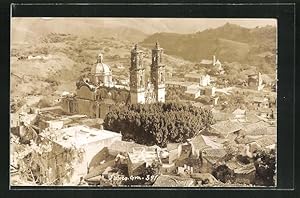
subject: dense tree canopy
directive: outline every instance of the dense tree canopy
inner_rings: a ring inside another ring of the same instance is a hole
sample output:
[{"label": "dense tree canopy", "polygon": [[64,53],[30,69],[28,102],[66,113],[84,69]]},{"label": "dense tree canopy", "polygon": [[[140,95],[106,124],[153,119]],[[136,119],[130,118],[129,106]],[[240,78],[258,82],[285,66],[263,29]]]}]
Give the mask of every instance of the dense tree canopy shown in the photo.
[{"label": "dense tree canopy", "polygon": [[201,108],[197,108],[191,105],[174,102],[168,102],[170,103],[140,104],[133,104],[121,107],[117,107],[108,113],[104,121],[104,126],[106,129],[122,133],[124,139],[131,139],[138,143],[150,145],[156,144],[160,146],[165,146],[169,142],[182,142],[189,138],[191,138],[197,133],[214,122],[211,111]]}]

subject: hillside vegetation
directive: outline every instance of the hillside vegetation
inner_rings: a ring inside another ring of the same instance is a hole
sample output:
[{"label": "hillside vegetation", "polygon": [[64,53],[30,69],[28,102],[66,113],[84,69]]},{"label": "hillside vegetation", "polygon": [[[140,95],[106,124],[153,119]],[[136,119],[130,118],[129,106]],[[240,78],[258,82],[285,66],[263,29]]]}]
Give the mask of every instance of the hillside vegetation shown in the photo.
[{"label": "hillside vegetation", "polygon": [[270,71],[275,71],[276,40],[276,28],[272,26],[268,26],[251,29],[228,23],[223,26],[213,29],[209,29],[192,34],[161,33],[154,34],[146,38],[141,44],[145,47],[150,47],[152,42],[159,41],[160,45],[164,48],[166,53],[170,55],[175,55],[194,62],[199,62],[203,59],[211,59],[214,54],[223,62],[239,62],[244,64],[248,64],[261,67],[271,67]]},{"label": "hillside vegetation", "polygon": [[[52,28],[48,24],[43,26],[41,20],[29,20],[25,23],[13,22],[12,31],[11,60],[11,91],[12,101],[22,104],[29,103],[21,100],[38,96],[51,97],[56,97],[64,91],[75,91],[75,83],[81,74],[90,70],[96,63],[96,57],[100,52],[104,54],[104,62],[112,67],[114,80],[127,80],[129,76],[130,56],[130,51],[135,43],[146,36],[133,29],[120,28],[112,35],[113,26],[103,30],[103,25],[85,24],[80,20],[69,27],[67,21],[58,21],[56,25],[51,20]],[[224,63],[224,68],[228,79],[234,84],[233,80],[241,78],[237,74],[244,75],[241,71],[253,68],[268,74],[275,73],[275,28],[270,26],[252,29],[243,28],[236,25],[226,24],[225,26],[214,29],[210,29],[193,34],[157,33],[145,39],[141,44],[140,48],[145,52],[144,64],[148,75],[150,69],[151,59],[151,51],[157,40],[165,50],[164,61],[166,65],[166,80],[170,80],[171,76],[181,78],[188,72],[207,73],[211,68],[195,67],[201,59],[210,59],[214,53]],[[68,25],[69,29],[61,28]],[[32,22],[32,26],[28,25]]]},{"label": "hillside vegetation", "polygon": [[[91,70],[91,68],[96,66],[96,57],[100,52],[104,54],[104,62],[110,66],[113,72],[113,76],[115,80],[125,80],[129,78],[130,52],[133,46],[133,42],[112,37],[86,36],[79,36],[74,34],[58,33],[52,32],[48,34],[37,38],[31,43],[16,43],[12,44],[11,53],[11,95],[13,99],[22,100],[26,97],[38,96],[42,95],[49,98],[50,95],[57,96],[64,91],[75,91],[75,83],[82,74]],[[168,71],[185,66],[192,66],[193,62],[182,60],[184,59],[165,55],[164,60],[166,64],[166,70]],[[151,58],[151,50],[141,47],[145,54],[144,62],[147,72],[150,70]],[[152,47],[156,44],[152,42]]]}]

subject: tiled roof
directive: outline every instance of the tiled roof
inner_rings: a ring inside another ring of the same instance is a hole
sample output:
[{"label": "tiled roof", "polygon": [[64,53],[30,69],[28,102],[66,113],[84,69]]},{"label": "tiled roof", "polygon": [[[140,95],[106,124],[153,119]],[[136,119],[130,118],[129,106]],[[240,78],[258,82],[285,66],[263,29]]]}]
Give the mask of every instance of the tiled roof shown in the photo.
[{"label": "tiled roof", "polygon": [[225,150],[221,148],[222,149],[206,149],[203,151],[203,155],[212,157],[216,157],[221,158],[225,156],[226,155],[226,151]]},{"label": "tiled roof", "polygon": [[275,79],[273,79],[269,76],[266,74],[262,74],[261,76],[263,81],[267,83],[271,83],[275,81]]},{"label": "tiled roof", "polygon": [[242,129],[242,125],[237,122],[232,121],[228,120],[226,121],[222,121],[215,124],[210,127],[218,132],[218,133],[226,135],[230,133],[232,133],[238,131]]},{"label": "tiled roof", "polygon": [[240,115],[245,114],[246,111],[239,108],[237,109],[236,110],[231,113],[235,115]]},{"label": "tiled roof", "polygon": [[251,124],[248,125],[244,127],[245,134],[250,135],[265,135],[267,132],[267,128],[269,125],[269,124],[263,121],[261,121]]},{"label": "tiled roof", "polygon": [[260,103],[264,102],[264,98],[258,97],[254,97],[253,100],[255,102],[259,102]]},{"label": "tiled roof", "polygon": [[214,164],[218,161],[222,159],[227,154],[225,150],[223,149],[206,149],[202,151],[203,157],[204,158],[210,162],[210,163]]},{"label": "tiled roof", "polygon": [[205,156],[220,157],[224,157],[226,155],[226,151],[222,148],[218,148],[220,149],[205,149],[203,152],[204,155],[205,153]]},{"label": "tiled roof", "polygon": [[113,161],[115,160],[111,160],[109,161],[105,161],[104,164],[101,164],[91,169],[89,173],[86,175],[85,175],[84,179],[87,180],[93,178],[93,177],[101,175],[105,170],[107,167],[112,166],[113,166],[115,162]]},{"label": "tiled roof", "polygon": [[230,114],[218,111],[214,111],[216,112],[212,112],[213,116],[216,121],[223,121],[228,120],[228,119],[230,116]]},{"label": "tiled roof", "polygon": [[243,166],[239,168],[234,171],[236,174],[248,174],[255,171],[256,170],[254,166],[254,164],[250,163],[250,164]]},{"label": "tiled roof", "polygon": [[208,146],[203,138],[203,136],[201,135],[199,135],[195,137],[191,140],[192,145],[193,143],[194,148],[201,151],[206,148],[210,148],[210,146]]},{"label": "tiled roof", "polygon": [[277,133],[277,127],[273,126],[271,126],[267,128],[267,135],[276,135]]},{"label": "tiled roof", "polygon": [[208,147],[207,146],[202,136],[203,135],[199,135],[195,136],[195,137],[191,139],[191,143],[193,144],[196,149],[200,149]]},{"label": "tiled roof", "polygon": [[234,170],[240,167],[242,165],[238,163],[237,160],[229,160],[231,161],[227,161],[226,164],[226,165],[229,169]]},{"label": "tiled roof", "polygon": [[255,142],[257,138],[250,137],[246,135],[247,136],[242,137],[238,137],[236,140],[238,144],[246,144],[250,143]]},{"label": "tiled roof", "polygon": [[272,109],[270,108],[260,108],[257,110],[261,113],[272,113]]},{"label": "tiled roof", "polygon": [[277,136],[275,135],[267,135],[269,136],[265,136],[255,141],[256,143],[260,145],[260,146],[264,148],[271,145],[276,144],[277,140]]},{"label": "tiled roof", "polygon": [[246,114],[246,122],[253,123],[260,121],[261,120],[257,117],[258,116],[253,113],[248,113],[250,114]]},{"label": "tiled roof", "polygon": [[216,164],[221,158],[219,158],[208,156],[206,156],[202,157],[204,158],[209,162],[212,164]]},{"label": "tiled roof", "polygon": [[245,165],[240,163],[235,160],[231,160],[227,162],[226,163],[227,167],[232,170],[235,172],[233,173],[240,174],[248,174],[256,170],[254,165],[253,163],[245,164]]},{"label": "tiled roof", "polygon": [[128,152],[132,152],[133,150],[133,148],[142,148],[146,146],[142,145],[132,142],[122,141],[116,141],[110,145],[108,149],[111,151],[115,151],[127,153]]}]

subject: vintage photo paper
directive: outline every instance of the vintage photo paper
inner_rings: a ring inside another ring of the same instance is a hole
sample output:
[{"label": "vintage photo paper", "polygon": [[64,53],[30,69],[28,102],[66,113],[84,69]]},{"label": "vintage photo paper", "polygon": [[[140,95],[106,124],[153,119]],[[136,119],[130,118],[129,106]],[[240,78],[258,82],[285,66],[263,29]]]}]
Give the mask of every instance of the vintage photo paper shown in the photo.
[{"label": "vintage photo paper", "polygon": [[276,186],[277,128],[277,25],[276,19],[218,18],[99,18],[12,17],[11,22],[10,108],[10,186],[26,186],[121,187],[264,187]]}]

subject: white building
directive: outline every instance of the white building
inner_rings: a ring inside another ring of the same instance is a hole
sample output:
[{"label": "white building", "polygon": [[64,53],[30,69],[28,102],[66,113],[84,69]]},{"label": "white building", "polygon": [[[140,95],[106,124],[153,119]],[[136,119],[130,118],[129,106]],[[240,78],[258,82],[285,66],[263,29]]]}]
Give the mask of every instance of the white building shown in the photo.
[{"label": "white building", "polygon": [[213,66],[217,67],[218,70],[222,70],[222,65],[219,59],[218,60],[214,54],[213,59]]},{"label": "white building", "polygon": [[200,82],[200,86],[209,86],[211,81],[210,77],[211,76],[207,74],[202,76],[201,75]]},{"label": "white building", "polygon": [[[85,176],[87,173],[89,164],[93,157],[104,147],[108,147],[116,141],[121,141],[122,137],[121,134],[106,130],[93,128],[82,125],[77,125],[77,126],[55,130],[46,130],[40,133],[42,142],[48,142],[52,145],[48,152],[43,152],[42,155],[35,155],[35,160],[40,169],[40,174],[45,176],[43,178],[45,183],[56,181],[59,184],[75,185],[80,182],[80,178]],[[52,159],[50,160],[44,160],[46,159]]]}]

